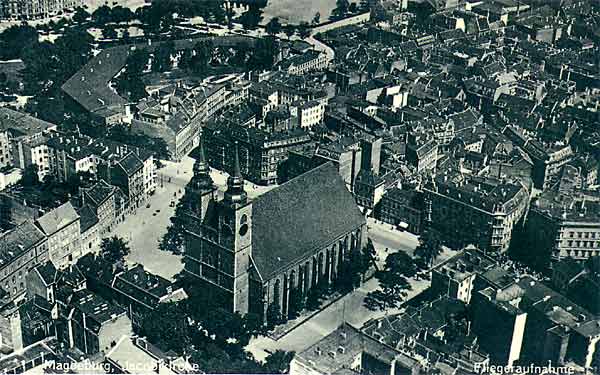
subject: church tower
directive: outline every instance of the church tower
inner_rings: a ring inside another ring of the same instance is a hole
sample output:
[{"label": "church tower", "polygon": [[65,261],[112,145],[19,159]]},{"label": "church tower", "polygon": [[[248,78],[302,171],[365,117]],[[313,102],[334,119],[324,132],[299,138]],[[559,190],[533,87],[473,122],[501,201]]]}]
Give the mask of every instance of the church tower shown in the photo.
[{"label": "church tower", "polygon": [[201,220],[205,217],[209,202],[213,200],[215,196],[216,188],[210,175],[210,168],[206,158],[203,141],[201,136],[200,140],[199,151],[199,155],[193,166],[193,176],[190,182],[186,187],[185,197],[186,195],[185,208],[186,212]]},{"label": "church tower", "polygon": [[248,313],[249,307],[249,294],[250,284],[249,277],[250,259],[252,251],[252,203],[248,198],[244,186],[244,180],[241,173],[238,146],[236,141],[234,153],[234,166],[232,174],[228,177],[227,184],[227,190],[225,191],[223,200],[220,202],[222,209],[219,221],[221,235],[230,238],[230,247],[233,252],[233,311],[241,313],[242,315]]}]

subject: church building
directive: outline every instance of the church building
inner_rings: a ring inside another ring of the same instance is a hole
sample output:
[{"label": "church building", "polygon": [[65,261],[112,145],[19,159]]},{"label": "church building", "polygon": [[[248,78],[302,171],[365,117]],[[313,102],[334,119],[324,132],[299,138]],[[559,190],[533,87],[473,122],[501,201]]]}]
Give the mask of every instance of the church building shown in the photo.
[{"label": "church building", "polygon": [[282,315],[287,317],[292,289],[304,297],[318,283],[335,281],[343,263],[347,261],[352,251],[360,251],[366,242],[366,220],[333,164],[326,163],[291,180],[252,200],[247,197],[241,172],[241,165],[237,147],[233,150],[234,170],[227,180],[227,189],[220,201],[212,180],[201,140],[199,157],[194,166],[194,175],[187,188],[186,218],[185,252],[185,272],[203,288],[211,288],[226,296],[230,309],[243,315],[250,312],[266,318],[268,306],[275,304],[279,307]]}]

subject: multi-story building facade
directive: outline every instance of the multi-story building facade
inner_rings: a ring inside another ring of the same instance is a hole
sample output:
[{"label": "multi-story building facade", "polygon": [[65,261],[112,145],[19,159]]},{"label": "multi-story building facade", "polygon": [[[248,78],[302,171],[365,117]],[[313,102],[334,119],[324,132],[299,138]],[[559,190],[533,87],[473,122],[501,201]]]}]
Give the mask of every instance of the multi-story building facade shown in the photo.
[{"label": "multi-story building facade", "polygon": [[556,259],[567,258],[572,258],[581,260],[600,255],[600,200],[594,195],[588,195],[576,193],[564,194],[554,191],[549,191],[544,193],[534,201],[525,224],[527,233],[531,234],[534,241],[538,244],[537,251],[549,251],[549,253],[537,253],[539,257]]},{"label": "multi-story building facade", "polygon": [[[478,295],[473,327],[475,333],[483,337],[482,344],[485,349],[490,349],[497,364],[505,365],[518,360],[524,363],[538,365],[556,364],[556,366],[571,366],[571,364],[585,368],[590,368],[600,337],[600,321],[592,314],[571,301],[561,294],[529,276],[525,276],[510,286],[503,288],[485,288]],[[488,327],[493,327],[494,335],[490,335]],[[496,304],[495,308],[489,308],[489,304]]]},{"label": "multi-story building facade", "polygon": [[311,71],[326,69],[328,64],[327,55],[322,52],[314,51],[310,50],[302,54],[294,56],[285,60],[281,67],[281,69],[292,75],[302,75]]},{"label": "multi-story building facade", "polygon": [[432,270],[431,288],[435,293],[448,296],[461,301],[466,304],[470,303],[475,287],[477,277],[494,267],[495,263],[493,260],[474,248],[470,247],[465,249],[447,261]]},{"label": "multi-story building facade", "polygon": [[435,169],[438,158],[438,144],[432,137],[424,134],[410,134],[407,140],[406,151],[406,160],[410,165],[414,166],[419,173]]},{"label": "multi-story building facade", "polygon": [[48,261],[48,244],[47,239],[43,232],[30,221],[26,221],[0,236],[0,288],[9,295],[10,299],[13,300],[26,293],[26,283],[25,279],[29,271],[36,266],[44,263]]},{"label": "multi-story building facade", "polygon": [[5,166],[10,164],[22,169],[34,164],[38,166],[38,176],[41,180],[50,172],[50,168],[48,150],[45,144],[46,134],[51,131],[56,130],[56,125],[41,120],[30,115],[9,109],[5,107],[0,107],[0,166]]},{"label": "multi-story building facade", "polygon": [[299,126],[302,128],[310,129],[314,126],[323,122],[325,110],[325,104],[320,101],[312,100],[314,101],[300,102],[295,103],[290,106],[290,111],[292,115],[297,117]]},{"label": "multi-story building facade", "polygon": [[139,158],[135,152],[130,152],[119,160],[110,162],[105,172],[110,184],[116,186],[122,190],[128,201],[128,208],[129,212],[133,212],[142,206],[146,202],[148,197],[145,182],[147,178],[144,175],[144,162]]},{"label": "multi-story building facade", "polygon": [[0,3],[0,19],[21,20],[32,20],[51,17],[66,9],[71,8],[71,9],[83,6],[84,2],[81,0],[2,0]]},{"label": "multi-story building facade", "polygon": [[300,148],[311,141],[310,135],[305,131],[298,128],[285,133],[276,133],[270,134],[260,129],[244,127],[232,122],[223,122],[209,122],[202,131],[209,162],[213,168],[229,172],[233,172],[233,161],[234,143],[238,141],[240,157],[240,166],[243,175],[252,182],[264,184],[273,184],[278,182],[278,173],[279,165],[287,159],[289,151]]},{"label": "multi-story building facade", "polygon": [[376,214],[379,219],[387,223],[398,226],[407,230],[412,233],[421,234],[425,207],[423,193],[419,191],[399,188],[394,188],[387,191],[382,198]]},{"label": "multi-story building facade", "polygon": [[92,355],[100,353],[106,353],[125,335],[131,334],[133,330],[131,321],[128,317],[126,310],[85,289],[74,291],[71,300],[59,303],[59,322],[57,326],[58,336],[63,342],[67,343],[69,348],[75,348],[88,355]]},{"label": "multi-story building facade", "polygon": [[106,236],[112,229],[118,218],[118,204],[119,196],[117,192],[117,188],[108,184],[105,180],[101,180],[91,187],[82,190],[81,193],[82,206],[88,205],[93,208],[98,219],[99,236],[102,238]]},{"label": "multi-story building facade", "polygon": [[520,182],[513,184],[471,176],[455,175],[445,173],[434,178],[432,182],[423,189],[428,210],[426,214],[430,216],[433,229],[440,233],[444,242],[452,248],[462,248],[472,243],[478,248],[495,252],[505,252],[509,246],[514,225],[519,221],[525,212],[529,202],[529,192]]},{"label": "multi-story building facade", "polygon": [[48,248],[49,258],[57,268],[64,268],[76,261],[81,255],[81,249],[80,238],[81,234],[80,227],[80,217],[70,202],[64,204],[40,217],[36,221],[37,225],[48,238]]}]

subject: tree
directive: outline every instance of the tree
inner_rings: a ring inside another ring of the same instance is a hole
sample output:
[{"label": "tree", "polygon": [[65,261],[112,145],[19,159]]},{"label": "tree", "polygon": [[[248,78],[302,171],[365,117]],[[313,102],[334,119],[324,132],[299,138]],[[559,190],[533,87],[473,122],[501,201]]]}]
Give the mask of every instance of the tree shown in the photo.
[{"label": "tree", "polygon": [[277,54],[279,53],[279,46],[277,40],[273,37],[265,37],[257,40],[255,48],[252,51],[247,63],[247,68],[251,70],[262,70],[271,69],[275,63]]},{"label": "tree", "polygon": [[380,285],[380,289],[369,293],[365,299],[365,306],[370,309],[377,310],[377,309],[384,310],[388,308],[398,307],[406,296],[407,292],[411,287],[406,278],[414,277],[417,272],[417,268],[413,259],[404,252],[400,251],[387,256],[384,269],[377,272],[375,276],[378,280]]},{"label": "tree", "polygon": [[321,15],[320,12],[316,12],[312,20],[312,23],[315,25],[319,24],[320,22]]},{"label": "tree", "polygon": [[281,32],[283,27],[281,23],[280,22],[278,17],[274,17],[269,21],[265,27],[266,32],[271,35],[275,35]]},{"label": "tree", "polygon": [[182,308],[176,303],[165,303],[159,305],[155,310],[145,315],[141,321],[140,333],[148,338],[149,341],[165,351],[172,350],[180,355],[184,354],[191,342],[189,331],[188,319]]},{"label": "tree", "polygon": [[398,251],[389,255],[386,259],[385,269],[398,274],[405,277],[411,278],[415,276],[418,272],[418,268],[413,258],[412,258],[406,253],[402,251]]},{"label": "tree", "polygon": [[278,302],[273,302],[268,306],[267,311],[267,325],[268,329],[272,329],[275,326],[282,323],[283,322],[283,318],[281,312],[281,308]]},{"label": "tree", "polygon": [[358,267],[358,271],[363,278],[368,270],[375,264],[377,253],[375,249],[374,245],[371,239],[369,238],[366,245],[359,254],[359,259],[357,259]]},{"label": "tree", "polygon": [[131,39],[131,37],[130,33],[128,29],[124,29],[122,34],[122,38],[125,43],[130,43]]},{"label": "tree", "polygon": [[331,19],[335,19],[334,20],[343,18],[348,12],[349,10],[350,4],[348,0],[336,0],[336,7],[332,10]]},{"label": "tree", "polygon": [[154,54],[154,57],[152,63],[152,72],[164,72],[171,69],[172,65],[171,58],[175,51],[174,43],[171,40],[170,42],[162,43],[157,49]]},{"label": "tree", "polygon": [[372,310],[385,310],[389,308],[394,308],[399,307],[407,295],[407,291],[412,288],[405,277],[399,274],[385,270],[377,272],[376,275],[380,285],[380,289],[368,293],[364,301],[365,307]]},{"label": "tree", "polygon": [[150,54],[145,50],[137,49],[128,56],[126,64],[126,69],[129,74],[136,75],[141,75],[146,68],[150,59]]},{"label": "tree", "polygon": [[321,303],[322,303],[324,298],[327,294],[329,290],[329,286],[326,280],[317,278],[316,286],[314,284],[308,292],[305,305],[307,309],[311,310],[315,310],[320,307]]},{"label": "tree", "polygon": [[294,35],[296,31],[295,27],[290,25],[287,25],[283,27],[283,30],[288,39],[288,40]]},{"label": "tree", "polygon": [[181,69],[189,69],[191,66],[192,61],[193,57],[193,53],[191,49],[187,48],[182,51],[179,61],[178,66]]},{"label": "tree", "polygon": [[302,294],[298,288],[292,288],[289,295],[288,319],[295,319],[305,307],[305,300]]},{"label": "tree", "polygon": [[264,368],[266,373],[273,374],[285,374],[289,373],[290,367],[290,363],[293,359],[295,355],[295,352],[289,352],[282,350],[277,350],[266,357],[265,362]]},{"label": "tree", "polygon": [[113,263],[118,262],[123,262],[125,257],[130,253],[130,249],[127,242],[123,239],[114,235],[113,237],[109,238],[104,238],[101,243],[100,248],[102,257]]},{"label": "tree", "polygon": [[310,36],[311,30],[310,32],[310,27],[307,22],[301,22],[297,27],[299,35],[302,39],[305,39]]},{"label": "tree", "polygon": [[17,25],[12,26],[0,33],[0,60],[8,60],[21,58],[23,52],[29,50],[32,46],[38,42],[39,35],[36,29],[27,25]]},{"label": "tree", "polygon": [[194,49],[195,55],[191,59],[189,64],[193,72],[197,74],[204,74],[207,70],[212,57],[213,51],[213,46],[211,41],[205,40],[207,41],[202,41],[195,44]]},{"label": "tree", "polygon": [[20,184],[27,187],[27,186],[31,187],[40,185],[40,181],[38,175],[39,168],[37,164],[31,164],[25,167],[20,181]]},{"label": "tree", "polygon": [[262,20],[262,8],[251,4],[247,11],[242,14],[238,19],[242,26],[246,30],[252,30],[256,29]]},{"label": "tree", "polygon": [[94,23],[99,26],[103,26],[109,23],[113,22],[112,16],[112,12],[111,8],[106,5],[103,5],[94,11],[91,16]]},{"label": "tree", "polygon": [[87,11],[80,7],[75,8],[75,13],[72,18],[73,21],[80,24],[84,23],[92,16]]},{"label": "tree", "polygon": [[422,235],[419,241],[419,244],[415,250],[415,255],[423,259],[427,265],[427,266],[431,267],[433,263],[442,252],[442,245],[440,240],[438,236],[431,230],[426,230]]},{"label": "tree", "polygon": [[111,15],[112,21],[116,23],[128,22],[132,20],[134,16],[133,12],[128,8],[127,8],[120,6],[114,6],[116,7],[112,8]]},{"label": "tree", "polygon": [[119,36],[118,35],[115,28],[113,27],[107,27],[102,30],[102,35],[104,39],[115,39]]}]

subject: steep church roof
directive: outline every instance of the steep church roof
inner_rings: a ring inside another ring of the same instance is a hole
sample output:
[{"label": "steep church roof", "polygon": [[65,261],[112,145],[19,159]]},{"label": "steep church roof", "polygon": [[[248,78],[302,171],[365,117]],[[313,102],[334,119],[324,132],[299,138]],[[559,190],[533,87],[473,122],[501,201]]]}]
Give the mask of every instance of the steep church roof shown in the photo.
[{"label": "steep church roof", "polygon": [[259,273],[264,280],[268,280],[282,270],[312,253],[327,246],[343,235],[358,228],[365,223],[365,218],[361,213],[352,195],[347,189],[335,166],[331,163],[326,163],[260,196],[253,201],[252,256]]}]

